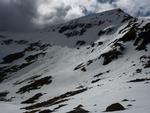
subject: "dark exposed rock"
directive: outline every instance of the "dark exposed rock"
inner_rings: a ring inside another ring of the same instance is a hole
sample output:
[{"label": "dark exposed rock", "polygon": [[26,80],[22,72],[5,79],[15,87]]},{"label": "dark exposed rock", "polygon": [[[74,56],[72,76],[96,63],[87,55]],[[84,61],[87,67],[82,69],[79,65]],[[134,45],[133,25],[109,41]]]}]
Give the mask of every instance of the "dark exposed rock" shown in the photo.
[{"label": "dark exposed rock", "polygon": [[0,83],[4,80],[6,79],[7,74],[5,72],[1,71],[0,74]]},{"label": "dark exposed rock", "polygon": [[137,27],[139,26],[136,22],[134,25],[132,20],[125,28],[118,33],[126,32],[125,31],[124,29],[128,28],[131,27],[129,31],[121,38],[118,40],[121,41],[125,42],[135,40],[134,42],[134,46],[138,46],[136,48],[136,50],[144,50],[148,51],[147,50],[146,46],[150,43],[150,37],[149,39],[150,35],[150,23],[148,23],[144,26],[141,28]]},{"label": "dark exposed rock", "polygon": [[145,59],[147,59],[147,56],[146,55],[142,55],[140,58],[140,60]]},{"label": "dark exposed rock", "polygon": [[138,78],[138,79],[127,81],[130,82],[141,82],[146,81],[150,81],[150,78]]},{"label": "dark exposed rock", "polygon": [[41,41],[37,41],[37,42],[32,43],[31,42],[27,48],[26,47],[24,51],[26,52],[29,51],[35,51],[44,50],[49,46],[51,45],[49,44],[42,44]]},{"label": "dark exposed rock", "polygon": [[111,71],[109,70],[104,73],[109,73]]},{"label": "dark exposed rock", "polygon": [[123,45],[123,44],[120,43],[116,41],[117,42],[113,42],[115,43],[111,46],[113,48],[107,52],[104,53],[99,56],[98,58],[99,60],[102,56],[104,58],[103,65],[106,65],[113,61],[113,60],[118,59],[119,56],[122,55],[122,51],[125,49]]},{"label": "dark exposed rock", "polygon": [[105,73],[100,73],[96,75],[94,75],[94,77],[98,77],[104,74]]},{"label": "dark exposed rock", "polygon": [[108,27],[105,31],[106,34],[112,33],[115,28],[111,27],[109,29]]},{"label": "dark exposed rock", "polygon": [[37,60],[39,56],[43,56],[41,57],[45,56],[46,53],[41,53],[43,52],[39,53],[38,53],[34,55],[30,55],[24,59],[28,62],[29,62]]},{"label": "dark exposed rock", "polygon": [[40,113],[52,113],[52,111],[48,109],[44,110],[39,112]]},{"label": "dark exposed rock", "polygon": [[77,70],[85,66],[84,65],[82,62],[81,64],[80,64],[73,69],[76,70]]},{"label": "dark exposed rock", "polygon": [[33,110],[31,111],[27,111],[23,113],[36,113],[41,110]]},{"label": "dark exposed rock", "polygon": [[94,80],[90,83],[95,83],[101,80],[102,79],[97,79],[95,80]]},{"label": "dark exposed rock", "polygon": [[9,92],[5,91],[6,92],[0,92],[0,99],[2,97],[6,97],[7,96]]},{"label": "dark exposed rock", "polygon": [[55,111],[67,105],[68,104],[62,104],[58,105],[59,106],[55,108],[51,111]]},{"label": "dark exposed rock", "polygon": [[20,65],[13,65],[13,66],[8,68],[5,70],[7,73],[11,73],[16,72],[21,69],[24,68],[29,65],[33,63],[34,62],[29,62],[31,63],[24,63]]},{"label": "dark exposed rock", "polygon": [[24,68],[33,63],[34,62],[26,62],[28,63],[24,63],[20,65],[16,65],[8,66],[0,70],[0,76],[1,74],[0,78],[0,82],[1,82],[6,79],[7,79],[8,75],[7,77],[7,74],[10,74],[18,71],[22,69],[23,68]]},{"label": "dark exposed rock", "polygon": [[38,108],[42,107],[55,105],[69,100],[69,99],[66,98],[76,95],[85,91],[87,91],[87,88],[83,88],[85,89],[80,89],[75,91],[71,91],[61,95],[48,100],[43,102],[39,103],[29,106],[28,106],[22,109],[24,109],[29,110]]},{"label": "dark exposed rock", "polygon": [[75,46],[81,46],[86,44],[87,43],[83,40],[78,40],[80,41],[77,41]]},{"label": "dark exposed rock", "polygon": [[127,31],[128,31],[128,30],[131,26],[129,21],[129,24],[119,31],[119,34],[124,33]]},{"label": "dark exposed rock", "polygon": [[66,113],[88,113],[90,112],[82,108],[76,108],[76,109],[69,112]]},{"label": "dark exposed rock", "polygon": [[90,46],[91,44],[91,47],[93,47],[97,44],[95,42],[91,42]]},{"label": "dark exposed rock", "polygon": [[127,107],[129,107],[134,106],[132,104],[128,104]]},{"label": "dark exposed rock", "polygon": [[104,35],[105,33],[105,31],[101,30],[98,32],[98,36]]},{"label": "dark exposed rock", "polygon": [[35,75],[33,76],[21,81],[17,81],[13,84],[16,85],[18,85],[24,82],[29,81],[28,83],[32,82],[37,78],[41,77],[41,75]]},{"label": "dark exposed rock", "polygon": [[17,40],[14,42],[21,45],[22,44],[27,44],[29,42],[25,40]]},{"label": "dark exposed rock", "polygon": [[69,38],[70,37],[76,36],[80,36],[83,35],[86,31],[86,29],[84,28],[80,29],[82,30],[78,30],[70,31],[66,33],[63,34]]},{"label": "dark exposed rock", "polygon": [[112,49],[114,50],[111,50],[107,52],[102,54],[102,55],[100,56],[104,58],[103,65],[107,65],[108,64],[115,59],[117,59],[119,55],[122,55],[122,53],[116,49]]},{"label": "dark exposed rock", "polygon": [[119,103],[115,103],[113,104],[112,104],[106,108],[106,112],[110,112],[115,111],[125,110],[125,108]]},{"label": "dark exposed rock", "polygon": [[87,63],[87,66],[91,64],[92,62],[93,64],[93,60],[89,60]]},{"label": "dark exposed rock", "polygon": [[3,43],[7,45],[9,45],[14,41],[11,39],[7,39],[9,40],[4,40]]},{"label": "dark exposed rock", "polygon": [[105,22],[101,20],[99,20],[98,25],[99,26],[103,24]]},{"label": "dark exposed rock", "polygon": [[20,103],[25,104],[35,103],[37,99],[38,100],[43,94],[41,93],[39,93],[30,98]]},{"label": "dark exposed rock", "polygon": [[140,33],[138,38],[136,40],[134,44],[134,45],[138,45],[136,49],[139,50],[144,50],[145,49],[146,51],[146,47],[150,42],[150,37],[149,39],[150,35],[150,24],[148,24],[144,26],[143,29],[146,29],[144,30]]},{"label": "dark exposed rock", "polygon": [[74,110],[73,110],[69,112],[66,113],[88,113],[90,112],[82,108],[84,106],[80,105],[76,107],[75,106]]},{"label": "dark exposed rock", "polygon": [[[28,62],[25,62],[19,65],[15,64],[8,66],[2,69],[1,67],[0,70],[0,82],[1,82],[9,77],[9,76],[6,75],[11,74],[20,70],[24,68],[37,61],[37,59],[41,56],[43,56],[47,53],[43,52],[47,49],[47,47],[51,45],[47,44],[42,44],[39,40],[38,42],[30,43],[29,46],[22,51],[17,53],[15,53],[8,55],[7,56],[3,58],[3,60],[0,64],[7,64],[12,63],[12,62],[21,58],[24,57],[27,52],[36,51],[36,52],[39,51],[41,51],[34,55],[30,55],[24,59]],[[14,42],[21,44],[28,43],[24,40],[20,40],[16,42],[16,41]]]},{"label": "dark exposed rock", "polygon": [[82,70],[80,71],[86,72],[86,68],[84,67],[80,69]]},{"label": "dark exposed rock", "polygon": [[10,54],[8,55],[3,58],[3,62],[0,63],[2,64],[11,63],[16,60],[23,57],[25,54],[23,51],[21,52]]},{"label": "dark exposed rock", "polygon": [[140,57],[140,62],[143,64],[144,68],[149,68],[150,66],[150,56],[148,56],[144,55]]},{"label": "dark exposed rock", "polygon": [[123,37],[118,40],[121,41],[126,42],[129,41],[137,39],[136,38],[136,32],[134,28],[131,28]]},{"label": "dark exposed rock", "polygon": [[[68,38],[71,37],[76,36],[80,36],[84,34],[87,30],[88,29],[92,27],[92,24],[88,23],[79,23],[73,22],[67,25],[62,26],[59,30],[58,32],[60,33],[64,33],[64,36],[65,34]],[[77,30],[76,28],[81,28]]]},{"label": "dark exposed rock", "polygon": [[144,68],[150,68],[150,60],[148,60],[147,63],[146,62]]},{"label": "dark exposed rock", "polygon": [[83,89],[84,87],[85,86],[81,85],[77,87],[75,88],[77,89]]},{"label": "dark exposed rock", "polygon": [[[11,74],[16,72],[24,68],[37,61],[37,60],[40,56],[44,56],[46,53],[44,52],[50,44],[42,44],[41,41],[36,41],[38,42],[30,43],[28,47],[26,47],[23,51],[11,54],[8,55],[4,57],[2,62],[0,64],[6,64],[8,65],[4,67],[6,68],[0,68],[0,82],[3,82],[4,80],[9,78]],[[21,64],[8,64],[11,63],[20,59],[21,58],[23,58],[26,54],[27,53],[33,51],[39,52],[33,55],[30,55],[24,59],[28,62],[25,62]],[[19,40],[15,41],[16,40],[7,39],[9,40],[3,40],[7,43],[9,43],[13,41],[14,43],[21,44],[26,44],[26,46],[28,45],[28,41],[23,40]]]},{"label": "dark exposed rock", "polygon": [[5,92],[0,92],[0,101],[2,101],[6,102],[11,101],[11,97],[10,99],[7,99],[6,96],[10,93],[7,91],[3,91]]},{"label": "dark exposed rock", "polygon": [[121,22],[123,23],[131,19],[132,19],[134,18],[129,15],[125,15],[122,21]]},{"label": "dark exposed rock", "polygon": [[52,110],[47,109],[39,112],[40,113],[49,113],[56,112],[56,110],[57,110],[67,105],[68,104],[60,104],[62,105],[58,105],[58,107],[56,107]]},{"label": "dark exposed rock", "polygon": [[97,45],[98,46],[102,45],[104,43],[102,42],[98,42]]},{"label": "dark exposed rock", "polygon": [[76,30],[73,31],[69,32],[68,32],[63,35],[67,36],[68,38],[71,37],[76,36],[80,34],[80,32]]},{"label": "dark exposed rock", "polygon": [[137,100],[133,100],[123,99],[122,102],[132,101],[130,102],[133,102]]},{"label": "dark exposed rock", "polygon": [[128,99],[123,99],[122,102],[130,101]]},{"label": "dark exposed rock", "polygon": [[53,78],[50,76],[48,76],[34,81],[32,83],[27,85],[20,88],[19,91],[15,92],[17,93],[21,93],[21,94],[26,92],[30,92],[31,90],[35,90],[40,88],[44,85],[47,85],[51,83],[53,81],[51,79]]},{"label": "dark exposed rock", "polygon": [[[62,33],[69,29],[69,26],[64,26],[59,29],[59,33]],[[73,27],[76,28],[76,26]]]},{"label": "dark exposed rock", "polygon": [[113,27],[111,27],[104,30],[100,30],[98,33],[98,36],[101,36],[105,34],[109,34],[113,32],[115,28]]},{"label": "dark exposed rock", "polygon": [[6,95],[7,96],[9,92],[7,91],[3,92],[0,92],[0,101],[8,101],[10,100],[6,99]]},{"label": "dark exposed rock", "polygon": [[86,32],[86,28],[82,28],[80,31],[80,35],[79,33],[80,36],[84,34]]},{"label": "dark exposed rock", "polygon": [[88,23],[86,23],[84,27],[85,28],[91,28],[92,26],[92,24]]},{"label": "dark exposed rock", "polygon": [[118,48],[122,51],[125,49],[123,44],[119,43],[120,42],[115,42],[112,47],[114,48]]},{"label": "dark exposed rock", "polygon": [[142,71],[142,69],[136,69],[136,73],[141,73]]},{"label": "dark exposed rock", "polygon": [[93,49],[92,48],[91,53],[95,51],[95,49]]},{"label": "dark exposed rock", "polygon": [[102,72],[93,76],[94,77],[100,77],[102,75],[110,72],[110,70],[109,70],[105,72]]},{"label": "dark exposed rock", "polygon": [[28,63],[24,63],[19,66],[18,65],[18,70],[15,71],[15,72],[28,66],[33,63],[35,62],[26,62]]}]

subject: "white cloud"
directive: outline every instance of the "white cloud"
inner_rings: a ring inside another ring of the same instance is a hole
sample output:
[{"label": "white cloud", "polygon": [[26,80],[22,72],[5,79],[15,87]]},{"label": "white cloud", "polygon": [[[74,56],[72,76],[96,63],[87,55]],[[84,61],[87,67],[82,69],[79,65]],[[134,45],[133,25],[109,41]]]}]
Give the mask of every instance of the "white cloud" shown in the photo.
[{"label": "white cloud", "polygon": [[56,23],[60,23],[66,21],[83,16],[85,15],[84,10],[87,10],[87,12],[93,12],[91,13],[101,12],[110,9],[114,8],[113,7],[111,4],[107,3],[101,4],[96,0],[38,0],[37,4],[38,4],[37,10],[38,14],[38,15],[35,19],[34,17],[34,22],[41,25],[41,24]]},{"label": "white cloud", "polygon": [[128,12],[130,14],[135,16],[139,15],[137,16],[141,16],[145,15],[145,17],[147,13],[150,13],[150,0],[117,0],[115,4],[116,4],[116,6],[121,8]]},{"label": "white cloud", "polygon": [[[44,27],[48,25],[61,23],[69,20],[83,16],[91,13],[95,13],[104,11],[115,8],[120,8],[124,10],[128,13],[135,16],[150,16],[150,0],[0,0],[0,14],[1,18],[0,23],[5,27],[2,27],[7,29],[13,22],[12,29],[16,28],[16,31],[18,26],[18,20],[17,23],[14,21],[19,19],[19,26],[25,27],[30,28],[33,28],[31,27],[37,25],[40,27]],[[20,25],[23,24],[24,23],[20,20],[26,21],[24,25]],[[27,27],[27,22],[31,24]],[[33,26],[31,23],[32,22],[33,22]]]}]

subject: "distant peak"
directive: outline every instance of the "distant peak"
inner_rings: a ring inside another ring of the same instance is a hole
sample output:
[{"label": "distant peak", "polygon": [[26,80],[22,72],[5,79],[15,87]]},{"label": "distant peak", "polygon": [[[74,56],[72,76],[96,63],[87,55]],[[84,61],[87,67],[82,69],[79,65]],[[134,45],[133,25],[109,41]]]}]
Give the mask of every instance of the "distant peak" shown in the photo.
[{"label": "distant peak", "polygon": [[58,26],[60,27],[61,26],[73,24],[82,23],[89,23],[95,25],[99,23],[100,22],[107,22],[105,23],[109,22],[108,23],[110,22],[111,24],[115,24],[115,25],[127,20],[131,19],[133,17],[131,16],[127,13],[123,11],[123,10],[119,8],[114,8],[116,9],[113,9],[101,12],[89,14],[89,15],[84,16],[77,18],[74,19],[64,23],[59,24],[55,25],[58,27]]},{"label": "distant peak", "polygon": [[113,9],[121,12],[125,12],[120,8],[115,8],[117,9]]},{"label": "distant peak", "polygon": [[[115,9],[108,10],[101,12],[98,13],[103,13],[114,12],[118,12],[127,14],[128,13],[123,12],[125,11],[120,8],[113,8]],[[129,15],[130,14],[128,14],[128,15]]]}]

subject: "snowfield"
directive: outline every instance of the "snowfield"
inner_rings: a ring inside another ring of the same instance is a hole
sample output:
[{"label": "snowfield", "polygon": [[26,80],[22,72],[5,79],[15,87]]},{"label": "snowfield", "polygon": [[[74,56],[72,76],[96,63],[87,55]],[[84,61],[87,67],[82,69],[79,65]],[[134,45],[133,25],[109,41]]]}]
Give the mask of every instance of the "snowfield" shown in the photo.
[{"label": "snowfield", "polygon": [[84,17],[70,21],[66,23],[50,27],[46,30],[29,33],[20,33],[0,32],[0,108],[0,112],[5,113],[101,113],[105,112],[107,107],[115,103],[120,103],[124,108],[124,110],[120,110],[116,108],[112,112],[123,113],[150,113],[150,101],[149,97],[150,93],[150,20],[141,18],[139,19],[132,17],[119,9],[115,9],[109,11]]}]

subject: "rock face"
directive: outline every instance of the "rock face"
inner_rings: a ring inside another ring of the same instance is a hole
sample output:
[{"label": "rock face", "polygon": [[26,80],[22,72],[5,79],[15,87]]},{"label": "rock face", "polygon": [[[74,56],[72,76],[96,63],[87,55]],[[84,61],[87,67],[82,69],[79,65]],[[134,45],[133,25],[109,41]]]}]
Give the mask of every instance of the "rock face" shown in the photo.
[{"label": "rock face", "polygon": [[106,112],[116,111],[125,110],[125,108],[119,103],[116,103],[112,104],[106,108]]},{"label": "rock face", "polygon": [[75,109],[69,112],[66,113],[88,113],[90,112],[82,108],[82,105],[77,106],[76,108],[73,108]]}]

